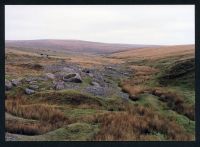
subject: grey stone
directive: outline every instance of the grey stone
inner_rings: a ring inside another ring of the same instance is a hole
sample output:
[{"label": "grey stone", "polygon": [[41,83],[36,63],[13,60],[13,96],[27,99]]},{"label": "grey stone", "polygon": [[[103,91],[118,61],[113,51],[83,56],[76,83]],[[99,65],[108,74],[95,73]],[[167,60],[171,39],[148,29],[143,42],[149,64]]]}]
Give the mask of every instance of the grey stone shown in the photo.
[{"label": "grey stone", "polygon": [[39,86],[37,85],[29,85],[29,88],[35,90],[39,89]]},{"label": "grey stone", "polygon": [[119,92],[119,96],[123,99],[128,100],[129,99],[129,95],[128,94],[123,92]]},{"label": "grey stone", "polygon": [[17,137],[13,134],[7,133],[5,135],[5,140],[8,141],[17,141]]},{"label": "grey stone", "polygon": [[46,73],[45,76],[49,79],[55,79],[55,75],[51,73]]},{"label": "grey stone", "polygon": [[12,88],[12,84],[9,80],[5,79],[5,89],[6,91],[11,89]]},{"label": "grey stone", "polygon": [[16,79],[12,79],[11,82],[13,86],[18,86],[20,84],[20,80]]},{"label": "grey stone", "polygon": [[91,85],[98,87],[100,87],[99,83],[95,82],[91,82]]},{"label": "grey stone", "polygon": [[29,84],[35,84],[33,85],[37,84],[37,81],[30,81]]},{"label": "grey stone", "polygon": [[73,73],[74,71],[74,69],[68,67],[64,67],[63,70],[64,72],[69,73]]},{"label": "grey stone", "polygon": [[64,82],[62,81],[58,81],[60,82],[54,82],[54,88],[57,90],[61,90],[65,88]]},{"label": "grey stone", "polygon": [[26,80],[26,82],[31,82],[33,79],[31,77],[27,77]]},{"label": "grey stone", "polygon": [[91,73],[87,74],[91,77],[93,77],[95,76]]},{"label": "grey stone", "polygon": [[82,82],[81,76],[77,73],[71,73],[65,76],[63,76],[63,81],[67,82],[71,82],[80,83]]},{"label": "grey stone", "polygon": [[88,86],[85,90],[86,92],[96,96],[106,96],[107,94],[107,92],[105,88],[101,87]]},{"label": "grey stone", "polygon": [[160,97],[162,99],[166,99],[166,96],[162,94]]},{"label": "grey stone", "polygon": [[29,77],[25,78],[25,81],[28,82],[39,80],[39,77]]},{"label": "grey stone", "polygon": [[26,87],[25,92],[26,94],[30,95],[35,93],[35,91],[31,89],[27,88]]}]

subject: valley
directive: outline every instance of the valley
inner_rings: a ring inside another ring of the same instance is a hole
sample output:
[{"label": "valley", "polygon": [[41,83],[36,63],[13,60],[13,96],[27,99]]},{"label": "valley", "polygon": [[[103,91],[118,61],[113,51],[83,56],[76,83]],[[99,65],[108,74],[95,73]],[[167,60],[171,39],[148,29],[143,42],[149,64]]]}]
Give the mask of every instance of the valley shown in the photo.
[{"label": "valley", "polygon": [[50,41],[41,45],[41,42],[34,46],[34,43],[24,41],[23,43],[7,43],[5,51],[5,107],[6,141],[190,141],[195,140],[195,54],[194,45],[161,46],[141,45],[108,45],[97,43],[86,43],[76,44],[72,43],[66,47],[66,42],[62,42]]}]

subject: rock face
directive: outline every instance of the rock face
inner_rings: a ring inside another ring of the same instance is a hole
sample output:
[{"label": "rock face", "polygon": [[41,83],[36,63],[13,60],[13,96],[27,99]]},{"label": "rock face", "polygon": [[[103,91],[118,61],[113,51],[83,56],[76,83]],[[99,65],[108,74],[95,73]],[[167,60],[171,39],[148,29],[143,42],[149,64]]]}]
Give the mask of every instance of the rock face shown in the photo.
[{"label": "rock face", "polygon": [[17,79],[12,79],[11,82],[13,86],[18,86],[20,83],[21,82]]},{"label": "rock face", "polygon": [[49,79],[55,79],[55,75],[51,73],[46,73],[45,76]]},{"label": "rock face", "polygon": [[71,73],[65,76],[63,76],[63,81],[67,82],[71,82],[80,83],[82,82],[81,76],[77,73]]},{"label": "rock face", "polygon": [[55,82],[54,84],[54,88],[57,90],[61,90],[65,88],[64,82],[62,81],[58,81],[60,82]]},{"label": "rock face", "polygon": [[12,88],[12,84],[9,80],[5,79],[5,89],[6,91],[11,89]]},{"label": "rock face", "polygon": [[26,94],[30,95],[35,93],[35,91],[31,89],[27,88],[26,87],[25,92]]}]

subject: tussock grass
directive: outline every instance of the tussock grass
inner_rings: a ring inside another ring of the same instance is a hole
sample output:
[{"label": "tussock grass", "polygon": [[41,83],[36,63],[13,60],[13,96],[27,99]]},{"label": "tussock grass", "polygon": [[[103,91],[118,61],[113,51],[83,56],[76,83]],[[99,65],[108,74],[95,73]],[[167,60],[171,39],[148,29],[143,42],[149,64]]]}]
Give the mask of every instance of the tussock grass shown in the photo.
[{"label": "tussock grass", "polygon": [[69,120],[64,116],[64,114],[63,113],[56,109],[50,106],[51,105],[39,104],[23,105],[18,101],[14,101],[10,100],[9,102],[8,99],[5,103],[6,112],[13,114],[13,115],[21,117],[30,119],[34,119],[44,121],[50,123],[56,123],[65,122]]},{"label": "tussock grass", "polygon": [[121,86],[122,86],[122,91],[128,93],[130,95],[137,95],[143,93],[146,89],[146,87],[141,85],[131,85],[128,83],[124,82]]},{"label": "tussock grass", "polygon": [[[14,99],[16,100],[6,100],[5,103],[5,111],[13,115],[21,118],[25,118],[25,120],[21,120],[9,119],[6,120],[6,131],[12,133],[28,135],[39,135],[58,128],[71,122],[60,110],[56,109],[52,106],[47,104],[29,104],[25,101],[18,100]],[[36,121],[31,121],[33,120],[38,120]]]},{"label": "tussock grass", "polygon": [[27,135],[37,135],[45,133],[51,130],[56,128],[53,124],[49,124],[45,122],[37,122],[33,121],[35,122],[28,121],[28,122],[16,120],[6,120],[5,127],[7,132],[11,133]]},{"label": "tussock grass", "polygon": [[153,134],[156,133],[154,132],[164,134],[165,138],[165,140],[191,140],[192,136],[185,132],[183,128],[175,123],[175,121],[171,121],[157,114],[152,110],[150,108],[146,108],[141,106],[136,106],[134,107],[129,107],[128,106],[127,111],[119,112],[106,113],[99,115],[97,115],[94,119],[95,122],[100,123],[100,131],[94,136],[94,140],[127,140],[160,140],[159,136]]}]

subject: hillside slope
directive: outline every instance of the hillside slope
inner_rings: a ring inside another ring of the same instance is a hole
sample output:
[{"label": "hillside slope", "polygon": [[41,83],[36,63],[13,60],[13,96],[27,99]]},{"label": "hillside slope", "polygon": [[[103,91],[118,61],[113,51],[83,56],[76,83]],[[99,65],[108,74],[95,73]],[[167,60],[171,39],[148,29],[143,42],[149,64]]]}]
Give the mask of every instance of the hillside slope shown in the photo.
[{"label": "hillside slope", "polygon": [[147,45],[127,44],[123,44],[107,43],[93,42],[89,41],[73,40],[63,40],[49,39],[46,39],[42,40],[11,40],[6,41],[5,44],[6,48],[27,48],[27,49],[36,51],[41,50],[47,50],[59,52],[78,52],[103,54],[112,53],[116,52],[121,51],[132,49],[148,47],[155,47],[151,45]]},{"label": "hillside slope", "polygon": [[126,58],[124,59],[131,58],[138,58],[153,59],[162,58],[170,56],[181,55],[189,54],[193,54],[195,50],[195,46],[193,45],[175,45],[177,46],[173,46],[157,47],[147,48],[143,48],[139,50],[132,50],[121,52],[115,53],[111,55],[111,57],[116,58]]}]

